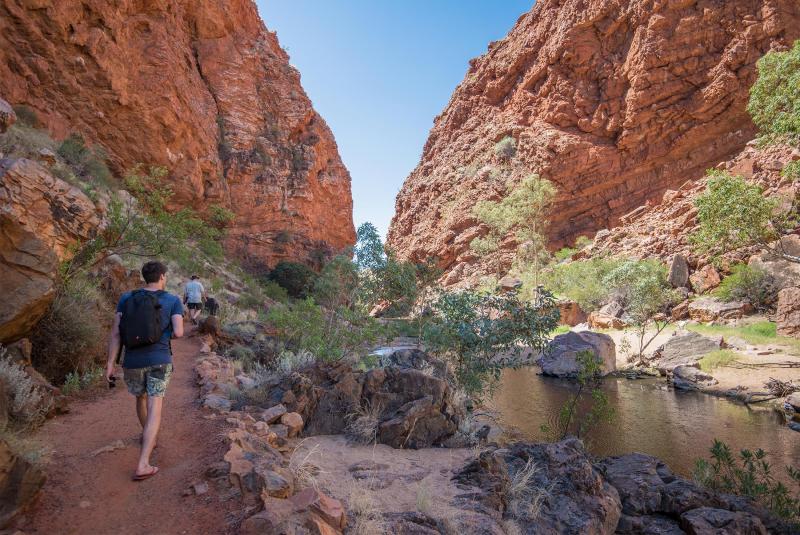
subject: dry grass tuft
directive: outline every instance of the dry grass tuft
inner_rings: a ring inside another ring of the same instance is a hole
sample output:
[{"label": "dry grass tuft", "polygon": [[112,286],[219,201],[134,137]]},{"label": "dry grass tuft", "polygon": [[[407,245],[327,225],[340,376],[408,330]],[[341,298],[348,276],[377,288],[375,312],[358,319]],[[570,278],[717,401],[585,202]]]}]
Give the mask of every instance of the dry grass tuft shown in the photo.
[{"label": "dry grass tuft", "polygon": [[23,427],[35,427],[43,421],[52,404],[52,398],[38,386],[22,366],[5,357],[6,349],[0,347],[0,379],[4,384],[10,396],[9,413],[14,423]]},{"label": "dry grass tuft", "polygon": [[506,535],[522,535],[522,531],[518,524],[514,520],[508,519],[503,521],[503,529]]},{"label": "dry grass tuft", "polygon": [[373,404],[366,402],[363,407],[358,407],[356,411],[346,416],[347,424],[345,431],[349,439],[357,443],[364,444],[370,444],[376,442],[382,408],[379,403]]},{"label": "dry grass tuft", "polygon": [[371,535],[384,532],[384,528],[382,520],[382,516],[374,496],[374,491],[370,490],[368,485],[352,479],[348,500],[348,510],[351,515],[351,524],[348,533],[356,535]]},{"label": "dry grass tuft", "polygon": [[289,468],[293,475],[297,489],[311,487],[318,490],[318,483],[317,478],[320,473],[319,467],[311,462],[315,456],[320,455],[319,446],[315,445],[307,451],[303,452],[301,450],[305,441],[301,441],[293,451],[289,461]]},{"label": "dry grass tuft", "polygon": [[549,493],[547,489],[540,488],[535,484],[534,479],[539,470],[537,465],[532,459],[528,459],[524,467],[517,471],[512,477],[505,491],[508,501],[507,512],[514,518],[523,518],[527,520],[535,520],[540,515],[543,502]]},{"label": "dry grass tuft", "polygon": [[420,482],[417,488],[416,497],[416,507],[419,512],[430,516],[432,512],[431,490],[426,483]]}]

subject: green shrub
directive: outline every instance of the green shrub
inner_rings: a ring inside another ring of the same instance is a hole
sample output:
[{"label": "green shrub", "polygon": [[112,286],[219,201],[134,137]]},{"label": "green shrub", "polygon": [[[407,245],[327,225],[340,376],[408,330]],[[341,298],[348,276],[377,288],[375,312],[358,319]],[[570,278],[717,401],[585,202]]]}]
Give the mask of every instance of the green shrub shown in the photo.
[{"label": "green shrub", "polygon": [[777,299],[777,295],[780,289],[775,277],[762,268],[741,264],[734,267],[731,274],[723,279],[719,287],[715,292],[719,297],[726,301],[747,301],[760,311],[765,311],[772,308]]},{"label": "green shrub", "polygon": [[727,252],[748,246],[758,246],[790,261],[800,262],[800,260],[770,245],[788,229],[793,228],[795,224],[793,214],[782,210],[779,199],[766,197],[760,185],[750,183],[740,176],[734,176],[725,171],[709,170],[708,189],[695,200],[698,211],[698,228],[689,236],[689,240],[698,252],[718,257]]},{"label": "green shrub", "polygon": [[[542,272],[542,284],[559,296],[574,301],[579,304],[584,311],[589,312],[599,309],[608,299],[612,290],[605,281],[607,275],[623,262],[621,260],[597,257],[584,260],[558,264],[547,269]],[[525,272],[520,274],[523,281],[522,295],[526,297],[532,294],[534,289],[533,278],[529,273]]]},{"label": "green shrub", "polygon": [[208,218],[211,225],[218,229],[223,229],[229,226],[235,220],[235,213],[229,209],[223,206],[217,204],[213,204],[209,208]]},{"label": "green shrub", "polygon": [[266,320],[272,324],[278,333],[279,338],[285,343],[288,349],[295,351],[305,350],[321,359],[329,361],[343,358],[365,345],[373,344],[385,334],[385,328],[373,318],[343,306],[332,310],[326,310],[316,304],[312,297],[290,303],[271,307]]},{"label": "green shrub", "polygon": [[[47,149],[52,151],[56,151],[56,144],[46,131],[36,129],[27,125],[14,123],[4,134],[0,135],[0,150],[6,157],[21,158],[38,159],[40,149]],[[74,184],[74,180],[67,180]]]},{"label": "green shrub", "polygon": [[76,371],[68,373],[65,377],[64,383],[61,388],[63,394],[68,395],[98,385],[104,376],[104,369],[99,366],[96,366],[82,373]]},{"label": "green shrub", "polygon": [[255,353],[251,348],[238,344],[236,344],[227,350],[226,355],[229,358],[240,362],[243,370],[247,372],[251,371],[257,361]]},{"label": "green shrub", "polygon": [[543,292],[535,303],[523,302],[512,292],[497,296],[481,294],[473,291],[443,293],[433,305],[436,315],[425,327],[424,340],[429,351],[452,363],[458,385],[471,395],[480,396],[496,382],[503,367],[496,359],[497,355],[504,352],[518,353],[526,347],[541,351],[549,342],[549,333],[557,327],[559,314],[549,293]]},{"label": "green shrub", "polygon": [[515,156],[517,149],[517,142],[512,136],[506,136],[494,145],[494,152],[497,157],[503,160],[509,160]]},{"label": "green shrub", "polygon": [[287,290],[278,284],[272,281],[265,281],[262,286],[265,297],[273,300],[279,302],[284,303],[288,301],[289,297]]},{"label": "green shrub", "polygon": [[107,304],[95,284],[84,277],[76,277],[68,280],[57,289],[55,298],[47,312],[32,332],[32,361],[36,369],[42,373],[55,384],[62,384],[70,371],[81,375],[95,368],[104,361],[108,319]]},{"label": "green shrub", "polygon": [[91,179],[107,187],[109,187],[114,184],[113,176],[106,163],[106,155],[104,150],[99,147],[91,147],[87,145],[83,137],[79,134],[73,133],[63,140],[58,148],[57,152],[70,166],[79,176]]},{"label": "green shrub", "polygon": [[296,298],[304,298],[310,295],[317,277],[316,273],[307,266],[300,263],[288,261],[280,261],[272,270],[269,275],[269,279],[273,281],[285,289],[290,296]]},{"label": "green shrub", "polygon": [[758,76],[756,83],[751,87],[749,103],[747,109],[762,134],[768,138],[783,137],[793,140],[800,139],[800,40],[795,42],[793,47],[788,51],[767,53],[757,62]]},{"label": "green shrub", "polygon": [[749,497],[778,516],[791,522],[797,527],[800,516],[800,471],[790,466],[785,468],[795,490],[791,491],[781,482],[776,480],[772,472],[772,468],[767,459],[767,453],[760,449],[753,451],[746,449],[740,451],[738,461],[734,456],[729,446],[715,438],[713,445],[710,449],[711,460],[697,459],[693,473],[694,479],[701,485],[725,493]]},{"label": "green shrub", "polygon": [[12,106],[17,118],[16,124],[36,129],[42,128],[38,116],[34,110],[27,106],[23,105]]},{"label": "green shrub", "polygon": [[570,259],[578,250],[574,248],[565,247],[555,252],[554,256],[557,261],[562,261]]}]

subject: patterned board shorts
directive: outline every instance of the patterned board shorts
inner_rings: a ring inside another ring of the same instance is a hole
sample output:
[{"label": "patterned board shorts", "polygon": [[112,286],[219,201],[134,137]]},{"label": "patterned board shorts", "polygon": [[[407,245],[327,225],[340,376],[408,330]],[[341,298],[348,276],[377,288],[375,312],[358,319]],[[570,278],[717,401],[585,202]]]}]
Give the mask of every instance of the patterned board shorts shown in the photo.
[{"label": "patterned board shorts", "polygon": [[140,368],[124,369],[124,379],[129,392],[136,396],[141,396],[145,394],[152,397],[163,397],[170,380],[173,369],[172,364],[162,364]]}]

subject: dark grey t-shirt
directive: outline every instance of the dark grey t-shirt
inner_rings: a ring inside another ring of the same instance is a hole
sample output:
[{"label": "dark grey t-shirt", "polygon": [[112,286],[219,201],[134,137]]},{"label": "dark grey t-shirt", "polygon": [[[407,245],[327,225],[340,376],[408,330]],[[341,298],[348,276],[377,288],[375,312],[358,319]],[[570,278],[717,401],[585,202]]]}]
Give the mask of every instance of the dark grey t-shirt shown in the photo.
[{"label": "dark grey t-shirt", "polygon": [[[167,364],[172,362],[170,347],[170,341],[173,332],[171,319],[172,315],[183,315],[183,305],[178,297],[164,291],[158,298],[161,305],[161,323],[163,331],[161,339],[156,344],[130,349],[126,349],[123,364],[123,368],[142,368],[162,364]],[[118,313],[123,313],[125,301],[130,298],[133,292],[126,292],[121,297],[116,309]]]}]

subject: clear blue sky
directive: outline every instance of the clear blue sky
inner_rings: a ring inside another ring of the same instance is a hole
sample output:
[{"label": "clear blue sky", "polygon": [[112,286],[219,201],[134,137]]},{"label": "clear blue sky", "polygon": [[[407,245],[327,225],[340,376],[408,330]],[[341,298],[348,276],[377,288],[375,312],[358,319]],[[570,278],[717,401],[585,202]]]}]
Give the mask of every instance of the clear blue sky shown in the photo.
[{"label": "clear blue sky", "polygon": [[394,200],[404,179],[417,164],[434,117],[440,113],[468,69],[468,60],[485,52],[489,42],[504,37],[520,15],[532,8],[532,0],[257,0],[260,13],[268,28],[277,31],[279,40],[290,56],[292,64],[299,69],[304,88],[333,131],[342,157],[352,176],[355,225],[369,220],[385,235],[394,210]]}]

